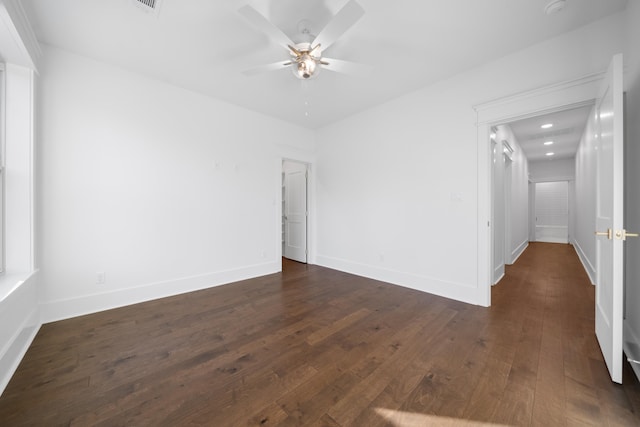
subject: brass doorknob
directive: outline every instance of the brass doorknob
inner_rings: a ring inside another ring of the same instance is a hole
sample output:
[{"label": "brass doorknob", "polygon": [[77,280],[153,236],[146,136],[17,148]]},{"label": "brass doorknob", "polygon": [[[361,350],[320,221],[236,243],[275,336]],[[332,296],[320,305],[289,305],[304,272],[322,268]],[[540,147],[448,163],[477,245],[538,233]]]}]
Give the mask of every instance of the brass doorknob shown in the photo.
[{"label": "brass doorknob", "polygon": [[624,241],[625,239],[626,241],[627,237],[639,237],[639,234],[637,233],[629,233],[625,230],[624,229],[620,231],[617,231],[616,234],[616,238],[617,238]]},{"label": "brass doorknob", "polygon": [[613,231],[612,229],[608,229],[606,232],[602,232],[596,231],[595,234],[597,236],[606,236],[610,241],[613,237]]}]

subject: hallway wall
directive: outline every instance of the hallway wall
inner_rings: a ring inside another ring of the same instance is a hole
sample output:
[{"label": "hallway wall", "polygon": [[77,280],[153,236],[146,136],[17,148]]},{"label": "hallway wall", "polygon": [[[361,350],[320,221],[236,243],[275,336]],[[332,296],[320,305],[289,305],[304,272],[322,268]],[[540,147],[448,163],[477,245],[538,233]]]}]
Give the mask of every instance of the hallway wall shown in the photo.
[{"label": "hallway wall", "polygon": [[[493,155],[494,168],[493,177],[494,195],[493,218],[493,250],[493,284],[497,283],[504,274],[505,266],[513,263],[528,245],[529,208],[528,203],[528,181],[529,171],[527,159],[510,127],[506,125],[501,125],[496,127],[496,146]],[[506,141],[513,150],[509,166],[505,165],[503,141]],[[510,189],[510,195],[506,195],[506,189]]]},{"label": "hallway wall", "polygon": [[596,140],[594,136],[596,132],[595,106],[593,107],[590,114],[577,151],[575,161],[575,186],[574,199],[576,216],[574,216],[576,223],[572,242],[590,278],[591,282],[595,283],[596,250],[595,239],[593,232],[596,228],[596,218],[595,214],[596,204],[595,194],[596,190]]},{"label": "hallway wall", "polygon": [[537,161],[533,161],[529,163],[529,168],[530,178],[532,182],[565,181],[575,180],[575,158],[568,158],[566,159],[548,159]]}]

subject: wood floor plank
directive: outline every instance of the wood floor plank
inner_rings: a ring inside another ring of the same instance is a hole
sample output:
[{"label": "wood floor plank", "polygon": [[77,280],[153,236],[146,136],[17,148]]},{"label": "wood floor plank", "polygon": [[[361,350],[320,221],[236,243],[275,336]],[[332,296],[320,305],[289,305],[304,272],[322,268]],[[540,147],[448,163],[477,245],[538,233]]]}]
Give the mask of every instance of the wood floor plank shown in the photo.
[{"label": "wood floor plank", "polygon": [[630,367],[625,363],[623,386],[611,383],[594,334],[594,289],[570,245],[532,243],[492,291],[492,308],[478,307],[338,271],[284,260],[284,272],[44,325],[0,399],[0,424],[10,426],[54,425],[93,426],[136,425],[296,426],[479,425],[483,423],[544,426],[581,425],[614,426],[640,425],[640,387]]},{"label": "wood floor plank", "polygon": [[511,364],[511,355],[505,359],[496,353],[489,356],[483,373],[476,383],[470,385],[473,389],[470,399],[466,403],[465,408],[462,414],[463,418],[476,420],[485,422],[489,422],[493,416],[498,406],[503,395],[506,386]]},{"label": "wood floor plank", "polygon": [[314,345],[347,327],[353,323],[370,314],[372,312],[367,309],[360,309],[358,310],[338,319],[329,325],[309,335],[306,340],[309,345]]},{"label": "wood floor plank", "polygon": [[427,329],[437,331],[445,326],[458,313],[454,310],[445,310],[433,321],[423,325],[419,322],[407,326],[402,340],[396,340],[390,346],[398,350],[385,360],[370,374],[365,377],[326,413],[334,420],[343,425],[350,425],[370,404],[392,379],[395,372],[400,371],[416,356],[422,347],[419,338],[424,336]]}]

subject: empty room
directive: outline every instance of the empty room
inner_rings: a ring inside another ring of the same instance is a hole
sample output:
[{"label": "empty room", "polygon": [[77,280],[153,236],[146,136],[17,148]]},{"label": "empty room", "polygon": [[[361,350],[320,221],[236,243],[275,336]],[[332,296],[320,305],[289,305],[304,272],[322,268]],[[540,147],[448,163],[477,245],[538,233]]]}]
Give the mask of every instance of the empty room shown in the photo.
[{"label": "empty room", "polygon": [[640,2],[633,0],[485,0],[375,2],[371,0],[1,0],[0,5],[0,415],[1,425],[200,425],[223,426],[266,425],[345,426],[640,425],[640,173]]}]

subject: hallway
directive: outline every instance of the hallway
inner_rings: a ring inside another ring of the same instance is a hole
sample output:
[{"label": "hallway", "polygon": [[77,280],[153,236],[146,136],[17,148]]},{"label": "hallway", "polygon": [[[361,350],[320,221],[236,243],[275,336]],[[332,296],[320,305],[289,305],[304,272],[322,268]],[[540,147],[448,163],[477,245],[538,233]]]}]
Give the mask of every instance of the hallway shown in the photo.
[{"label": "hallway", "polygon": [[[519,336],[510,377],[520,377],[516,389],[523,398],[530,392],[533,405],[532,419],[539,425],[562,425],[566,422],[593,425],[632,425],[639,422],[640,400],[640,387],[627,362],[622,387],[611,382],[596,339],[594,329],[594,304],[595,288],[591,284],[572,246],[567,244],[537,243],[532,242],[515,264],[507,267],[506,275],[492,290],[492,325],[503,325],[504,330],[493,330],[496,335]],[[630,411],[635,411],[635,420]]]}]

